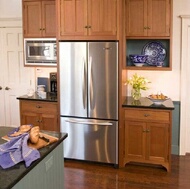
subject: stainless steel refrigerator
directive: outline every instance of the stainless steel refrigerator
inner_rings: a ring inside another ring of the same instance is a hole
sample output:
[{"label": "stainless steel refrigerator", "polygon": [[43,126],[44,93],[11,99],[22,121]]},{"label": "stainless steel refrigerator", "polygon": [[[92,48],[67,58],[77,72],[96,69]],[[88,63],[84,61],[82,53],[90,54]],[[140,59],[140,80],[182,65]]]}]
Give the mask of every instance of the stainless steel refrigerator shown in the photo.
[{"label": "stainless steel refrigerator", "polygon": [[60,89],[61,125],[61,131],[68,133],[68,137],[64,142],[64,156],[65,158],[90,161],[106,163],[110,163],[116,165],[118,164],[118,42],[108,42],[59,42],[59,53]]}]

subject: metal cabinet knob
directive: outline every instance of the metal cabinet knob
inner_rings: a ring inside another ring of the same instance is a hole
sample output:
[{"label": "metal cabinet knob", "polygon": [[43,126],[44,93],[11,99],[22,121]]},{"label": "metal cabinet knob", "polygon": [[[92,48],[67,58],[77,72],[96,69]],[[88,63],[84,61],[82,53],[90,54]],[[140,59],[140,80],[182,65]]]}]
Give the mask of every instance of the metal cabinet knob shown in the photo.
[{"label": "metal cabinet knob", "polygon": [[0,85],[0,90],[2,90],[2,87]]},{"label": "metal cabinet knob", "polygon": [[9,87],[5,87],[5,90],[10,90],[10,88]]}]

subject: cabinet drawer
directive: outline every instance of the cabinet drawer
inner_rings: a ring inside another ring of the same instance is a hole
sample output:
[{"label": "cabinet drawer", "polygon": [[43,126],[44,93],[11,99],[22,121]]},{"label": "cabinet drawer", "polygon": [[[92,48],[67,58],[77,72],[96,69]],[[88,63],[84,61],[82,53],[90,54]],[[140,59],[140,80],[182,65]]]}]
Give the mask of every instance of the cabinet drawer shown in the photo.
[{"label": "cabinet drawer", "polygon": [[143,110],[137,109],[138,110],[130,109],[125,109],[125,119],[144,120],[142,121],[155,121],[170,122],[170,112],[164,111],[157,111],[149,110],[141,109]]},{"label": "cabinet drawer", "polygon": [[37,101],[33,102],[25,101],[21,101],[21,111],[26,111],[40,113],[47,113],[56,114],[57,112],[57,104],[52,102],[43,102]]}]

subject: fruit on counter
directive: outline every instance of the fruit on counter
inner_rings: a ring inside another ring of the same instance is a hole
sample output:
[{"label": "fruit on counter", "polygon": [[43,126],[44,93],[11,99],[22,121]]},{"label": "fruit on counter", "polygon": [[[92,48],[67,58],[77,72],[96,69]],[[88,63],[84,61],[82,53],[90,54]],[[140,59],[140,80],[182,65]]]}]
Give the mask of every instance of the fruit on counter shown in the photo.
[{"label": "fruit on counter", "polygon": [[165,99],[169,98],[162,93],[158,94],[151,94],[149,97],[153,99]]}]

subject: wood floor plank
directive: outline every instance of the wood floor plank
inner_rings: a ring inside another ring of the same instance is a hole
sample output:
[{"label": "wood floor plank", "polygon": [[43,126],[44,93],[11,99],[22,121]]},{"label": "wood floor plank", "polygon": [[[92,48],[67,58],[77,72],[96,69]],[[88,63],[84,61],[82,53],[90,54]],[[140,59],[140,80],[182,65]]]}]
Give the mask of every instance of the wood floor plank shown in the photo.
[{"label": "wood floor plank", "polygon": [[77,161],[71,160],[65,160],[65,170],[64,174],[65,189],[190,189],[190,156],[180,156],[172,155],[172,160],[171,171],[169,174],[163,167],[159,166],[155,166],[134,164],[127,164],[125,168],[117,169],[110,165]]}]

